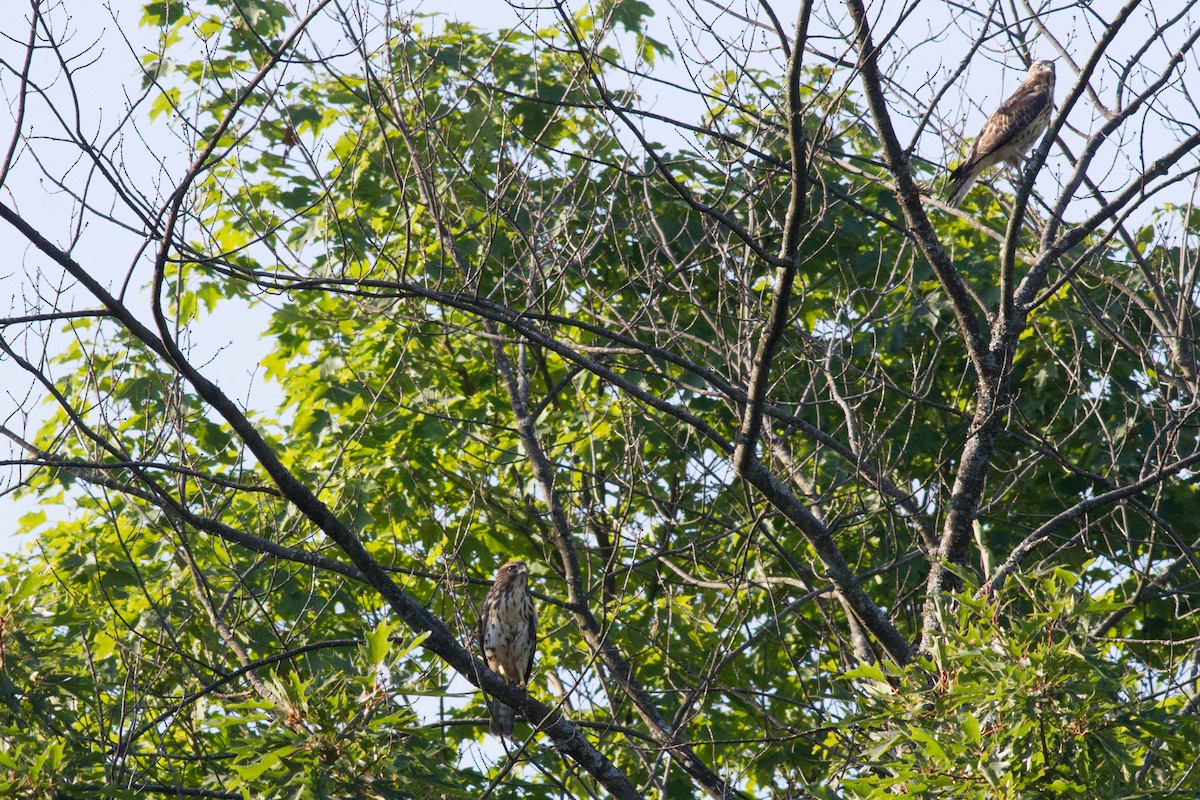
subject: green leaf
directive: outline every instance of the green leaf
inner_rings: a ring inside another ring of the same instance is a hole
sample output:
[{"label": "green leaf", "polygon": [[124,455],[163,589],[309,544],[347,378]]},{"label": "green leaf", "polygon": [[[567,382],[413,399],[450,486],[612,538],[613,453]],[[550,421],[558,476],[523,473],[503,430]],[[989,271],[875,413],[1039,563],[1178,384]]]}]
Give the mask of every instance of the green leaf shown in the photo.
[{"label": "green leaf", "polygon": [[365,637],[365,654],[368,665],[373,668],[377,667],[383,663],[391,646],[389,638],[397,626],[383,619],[373,629],[366,632]]}]

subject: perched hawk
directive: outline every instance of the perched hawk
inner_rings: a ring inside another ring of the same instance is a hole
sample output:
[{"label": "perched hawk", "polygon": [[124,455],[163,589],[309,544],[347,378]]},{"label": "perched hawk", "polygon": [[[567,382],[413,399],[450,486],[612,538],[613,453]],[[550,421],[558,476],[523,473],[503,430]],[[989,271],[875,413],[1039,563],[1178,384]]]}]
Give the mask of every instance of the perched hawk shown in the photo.
[{"label": "perched hawk", "polygon": [[1015,168],[1020,168],[1025,154],[1038,140],[1046,129],[1053,109],[1055,74],[1053,62],[1039,59],[1030,66],[1026,78],[1013,94],[989,117],[973,144],[970,154],[950,175],[949,203],[954,206],[959,205],[982,171],[999,162],[1006,161]]},{"label": "perched hawk", "polygon": [[[479,640],[482,653],[489,668],[500,675],[509,683],[524,689],[534,661],[536,638],[536,614],[528,587],[528,569],[522,561],[509,561],[498,569],[493,586],[483,601],[479,616]],[[491,733],[501,736],[512,736],[515,714],[512,708],[496,700],[489,700],[489,708],[492,716]]]}]

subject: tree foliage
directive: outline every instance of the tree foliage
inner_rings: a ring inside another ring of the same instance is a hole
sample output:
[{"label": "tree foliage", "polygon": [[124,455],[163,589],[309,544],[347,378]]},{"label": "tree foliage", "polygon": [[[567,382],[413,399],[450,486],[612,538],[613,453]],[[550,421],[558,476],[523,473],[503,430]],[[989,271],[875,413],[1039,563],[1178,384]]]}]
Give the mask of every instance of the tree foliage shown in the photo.
[{"label": "tree foliage", "polygon": [[[1112,12],[996,4],[949,22],[950,4],[914,2],[906,12],[800,3],[795,27],[764,2],[750,19],[732,9],[656,8],[631,0],[523,11],[514,27],[492,30],[395,6],[243,0],[148,3],[141,24],[159,35],[127,114],[97,138],[75,120],[91,46],[65,31],[66,8],[33,0],[2,64],[16,125],[0,178],[10,193],[0,215],[31,247],[24,305],[2,319],[0,351],[30,390],[10,392],[11,484],[40,504],[22,523],[38,540],[0,566],[0,794],[17,797],[690,797],[1194,797],[1200,788],[1196,759],[1197,415],[1195,222],[1184,187],[1197,176],[1193,20],[1137,1]],[[1088,23],[1059,64],[1058,112],[1025,173],[996,173],[956,211],[938,199],[940,174],[980,115],[957,107],[990,53],[1017,68]],[[528,694],[506,684],[472,656],[475,609],[497,565],[515,557],[529,563],[539,607],[540,650]],[[21,212],[18,179],[31,164],[77,203],[71,225]],[[516,741],[488,739],[485,691],[521,709]],[[244,398],[227,359],[260,333],[269,348]],[[90,226],[109,227],[129,251],[81,246]],[[123,135],[154,155],[158,178],[132,168]],[[62,130],[44,140],[33,109],[54,113]],[[964,51],[921,66],[943,39]],[[175,136],[170,153],[142,127]],[[41,156],[66,146],[70,164]]]}]

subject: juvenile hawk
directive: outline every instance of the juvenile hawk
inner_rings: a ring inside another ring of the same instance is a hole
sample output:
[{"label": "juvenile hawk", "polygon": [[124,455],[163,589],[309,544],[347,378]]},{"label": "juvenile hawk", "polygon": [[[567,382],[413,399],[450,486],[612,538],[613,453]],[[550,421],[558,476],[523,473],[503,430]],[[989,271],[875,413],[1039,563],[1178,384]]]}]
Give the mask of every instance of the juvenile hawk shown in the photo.
[{"label": "juvenile hawk", "polygon": [[[524,689],[533,664],[536,644],[536,614],[528,587],[528,569],[522,561],[509,561],[498,569],[493,586],[483,601],[479,616],[479,640],[482,653],[489,668],[503,677],[509,683]],[[492,719],[490,730],[495,735],[512,737],[515,711],[507,705],[495,700],[488,700]]]},{"label": "juvenile hawk", "polygon": [[1032,64],[1024,81],[1016,90],[986,121],[967,158],[950,174],[949,203],[954,206],[959,205],[983,170],[1001,161],[1006,161],[1015,168],[1020,168],[1025,154],[1038,140],[1046,129],[1053,109],[1055,74],[1053,62],[1040,59]]}]

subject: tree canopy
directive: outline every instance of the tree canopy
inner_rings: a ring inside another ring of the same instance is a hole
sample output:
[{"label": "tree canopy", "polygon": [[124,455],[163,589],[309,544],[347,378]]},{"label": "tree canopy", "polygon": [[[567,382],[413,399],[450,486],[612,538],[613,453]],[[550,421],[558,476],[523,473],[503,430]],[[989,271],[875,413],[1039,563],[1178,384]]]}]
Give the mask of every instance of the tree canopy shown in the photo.
[{"label": "tree canopy", "polygon": [[[159,38],[128,84],[129,107],[86,125],[89,96],[74,82],[112,57],[70,23],[70,4],[34,0],[6,22],[0,70],[13,123],[0,168],[0,219],[28,245],[0,330],[10,489],[39,504],[21,523],[37,540],[0,564],[0,795],[18,797],[401,798],[405,797],[1196,797],[1200,401],[1194,189],[1199,169],[1195,11],[1135,0],[1105,9],[993,1],[973,10],[948,2],[648,6],[638,0],[514,8],[513,27],[490,29],[388,2],[196,0],[147,3],[139,24]],[[940,199],[945,168],[1032,60],[1058,53],[1057,111],[1023,171],[993,170],[957,210]],[[528,563],[539,614],[538,654],[528,692],[507,684],[479,660],[474,615],[497,567],[511,558]],[[515,740],[489,739],[486,692],[520,711]],[[227,367],[253,336],[269,348],[248,390]],[[25,211],[47,187],[73,200],[69,220]],[[90,247],[90,230],[109,230],[118,246]]]}]

